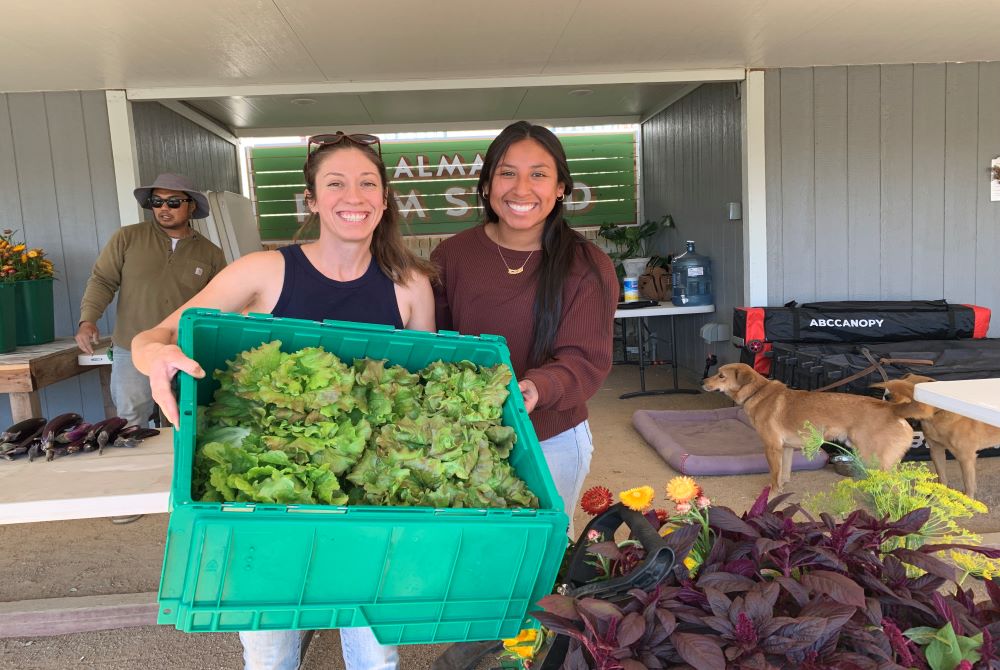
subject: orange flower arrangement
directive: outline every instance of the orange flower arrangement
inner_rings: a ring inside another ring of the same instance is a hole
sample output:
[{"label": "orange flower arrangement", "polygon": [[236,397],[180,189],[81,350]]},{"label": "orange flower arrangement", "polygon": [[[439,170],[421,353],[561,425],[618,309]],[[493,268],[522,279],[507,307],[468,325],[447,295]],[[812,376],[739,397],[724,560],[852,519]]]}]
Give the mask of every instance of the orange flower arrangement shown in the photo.
[{"label": "orange flower arrangement", "polygon": [[52,261],[45,257],[45,251],[40,248],[29,248],[22,242],[15,242],[13,238],[14,231],[6,228],[0,235],[0,281],[15,281],[50,278],[54,276],[54,269]]}]

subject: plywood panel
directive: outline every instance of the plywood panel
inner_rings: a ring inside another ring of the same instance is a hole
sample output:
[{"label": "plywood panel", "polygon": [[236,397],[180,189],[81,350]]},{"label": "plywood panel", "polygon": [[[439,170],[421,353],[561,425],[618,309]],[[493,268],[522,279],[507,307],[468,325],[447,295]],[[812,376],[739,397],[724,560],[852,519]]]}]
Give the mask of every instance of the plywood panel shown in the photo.
[{"label": "plywood panel", "polygon": [[913,166],[912,170],[913,195],[912,222],[913,250],[911,275],[913,296],[918,299],[938,299],[944,296],[943,254],[944,238],[944,164],[945,142],[945,86],[946,66],[942,64],[916,64],[914,68],[913,91]]},{"label": "plywood panel", "polygon": [[814,76],[815,173],[813,188],[815,192],[815,271],[817,300],[839,300],[848,294],[848,275],[845,265],[848,249],[847,175],[847,67],[832,67],[815,69]]},{"label": "plywood panel", "polygon": [[[735,86],[731,84],[704,85],[646,122],[642,127],[643,169],[642,185],[647,219],[658,219],[669,212],[678,227],[663,236],[666,252],[682,253],[685,239],[695,240],[698,251],[712,259],[714,300],[717,308],[716,314],[695,315],[677,320],[678,358],[682,366],[700,373],[704,366],[706,345],[699,335],[700,325],[710,321],[730,322],[733,308],[742,303],[743,288],[742,229],[741,221],[728,221],[726,203],[740,200],[742,186],[740,152],[740,106]],[[663,340],[656,355],[665,359],[668,354],[669,321],[655,318],[650,324]],[[739,353],[727,345],[716,345],[715,351],[723,361],[732,360]]]},{"label": "plywood panel", "polygon": [[[1000,203],[990,201],[988,171],[991,160],[1000,156],[1000,62],[982,63],[979,67],[979,79],[977,184],[976,272],[975,303],[991,308],[994,314],[1000,315],[1000,228]],[[989,337],[1000,336],[1000,316],[992,319]]]},{"label": "plywood panel", "polygon": [[[816,253],[814,187],[814,124],[813,69],[792,69],[782,72],[781,89],[782,143],[781,147],[782,211],[786,228],[782,239],[781,252],[785,259],[783,275],[783,292],[787,298],[805,302],[814,300],[817,291],[813,263],[789,262],[795,259],[815,259]],[[794,234],[788,234],[793,226]]]},{"label": "plywood panel", "polygon": [[201,190],[240,192],[239,166],[236,147],[230,143],[196,124],[155,102],[133,103],[133,118],[135,129],[136,148],[141,184],[151,183],[158,174],[165,172],[179,173],[190,177]]},{"label": "plywood panel", "polygon": [[848,274],[849,299],[878,299],[881,294],[880,279],[881,232],[880,213],[880,110],[879,104],[880,69],[877,65],[848,68],[848,203],[849,227],[848,258],[844,260]]},{"label": "plywood panel", "polygon": [[[61,222],[57,186],[54,170],[54,157],[63,158],[57,147],[54,153],[48,120],[45,95],[40,93],[10,94],[9,101],[17,170],[18,188],[23,219],[24,239],[30,247],[43,247],[53,262],[60,281],[53,282],[55,312],[54,316],[56,337],[75,334],[69,310],[69,282],[62,279],[67,263],[67,250],[63,243],[60,227]],[[43,408],[50,413],[57,407],[81,405],[82,399],[79,383],[75,378],[43,390]],[[71,98],[61,98],[52,102],[54,107],[65,105]],[[66,161],[79,161],[78,156],[66,153]]]},{"label": "plywood panel", "polygon": [[982,175],[978,162],[977,138],[978,134],[979,88],[978,63],[947,64],[946,76],[944,205],[945,225],[944,250],[944,298],[954,302],[967,302],[975,299],[976,217],[977,183]]},{"label": "plywood panel", "polygon": [[888,299],[909,299],[912,294],[912,199],[913,125],[913,69],[911,65],[896,65],[881,68],[880,206],[881,230],[880,297]]}]

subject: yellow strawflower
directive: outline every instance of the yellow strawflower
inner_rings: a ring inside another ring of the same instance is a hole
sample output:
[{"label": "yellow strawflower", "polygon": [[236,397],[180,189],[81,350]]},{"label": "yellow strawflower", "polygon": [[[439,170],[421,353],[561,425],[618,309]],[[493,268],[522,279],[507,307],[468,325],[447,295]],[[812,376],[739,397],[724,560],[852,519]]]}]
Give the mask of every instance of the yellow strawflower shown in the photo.
[{"label": "yellow strawflower", "polygon": [[12,251],[16,253],[24,251],[26,247],[26,245],[22,243],[17,245],[13,247]]},{"label": "yellow strawflower", "polygon": [[27,252],[28,259],[29,258],[34,258],[38,257],[39,254],[37,250],[31,250]]},{"label": "yellow strawflower", "polygon": [[623,504],[635,511],[642,511],[649,507],[655,495],[654,489],[650,486],[640,486],[642,487],[633,488],[619,493],[619,497]]},{"label": "yellow strawflower", "polygon": [[523,659],[529,659],[533,657],[538,633],[538,629],[522,629],[516,638],[503,639],[503,645],[506,651],[513,653]]},{"label": "yellow strawflower", "polygon": [[698,497],[702,492],[701,487],[697,484],[693,478],[685,476],[679,476],[670,480],[666,487],[666,496],[677,503],[687,503]]}]

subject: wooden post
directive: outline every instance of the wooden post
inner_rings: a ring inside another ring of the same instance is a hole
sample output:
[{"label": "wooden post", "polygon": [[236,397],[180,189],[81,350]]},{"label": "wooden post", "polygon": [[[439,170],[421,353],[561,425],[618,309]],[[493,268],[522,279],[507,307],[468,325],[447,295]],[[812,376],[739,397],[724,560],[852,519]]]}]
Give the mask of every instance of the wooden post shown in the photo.
[{"label": "wooden post", "polygon": [[30,418],[42,416],[41,404],[38,392],[34,391],[30,392],[9,392],[12,419],[12,423],[16,423]]},{"label": "wooden post", "polygon": [[105,414],[105,418],[111,418],[117,415],[116,407],[113,402],[110,390],[111,370],[111,365],[102,365],[98,367]]}]

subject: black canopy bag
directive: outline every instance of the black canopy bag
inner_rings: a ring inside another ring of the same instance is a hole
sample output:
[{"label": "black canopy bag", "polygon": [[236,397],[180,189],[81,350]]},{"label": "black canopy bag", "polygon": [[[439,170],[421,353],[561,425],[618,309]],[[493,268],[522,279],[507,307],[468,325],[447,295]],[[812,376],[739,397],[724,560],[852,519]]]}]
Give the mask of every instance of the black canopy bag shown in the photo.
[{"label": "black canopy bag", "polygon": [[741,360],[766,376],[770,374],[772,343],[878,343],[914,340],[953,340],[986,337],[991,316],[989,308],[972,305],[952,305],[943,300],[917,300],[913,301],[842,301],[799,304],[793,301],[781,307],[736,307],[733,316],[733,343],[741,349]]}]

